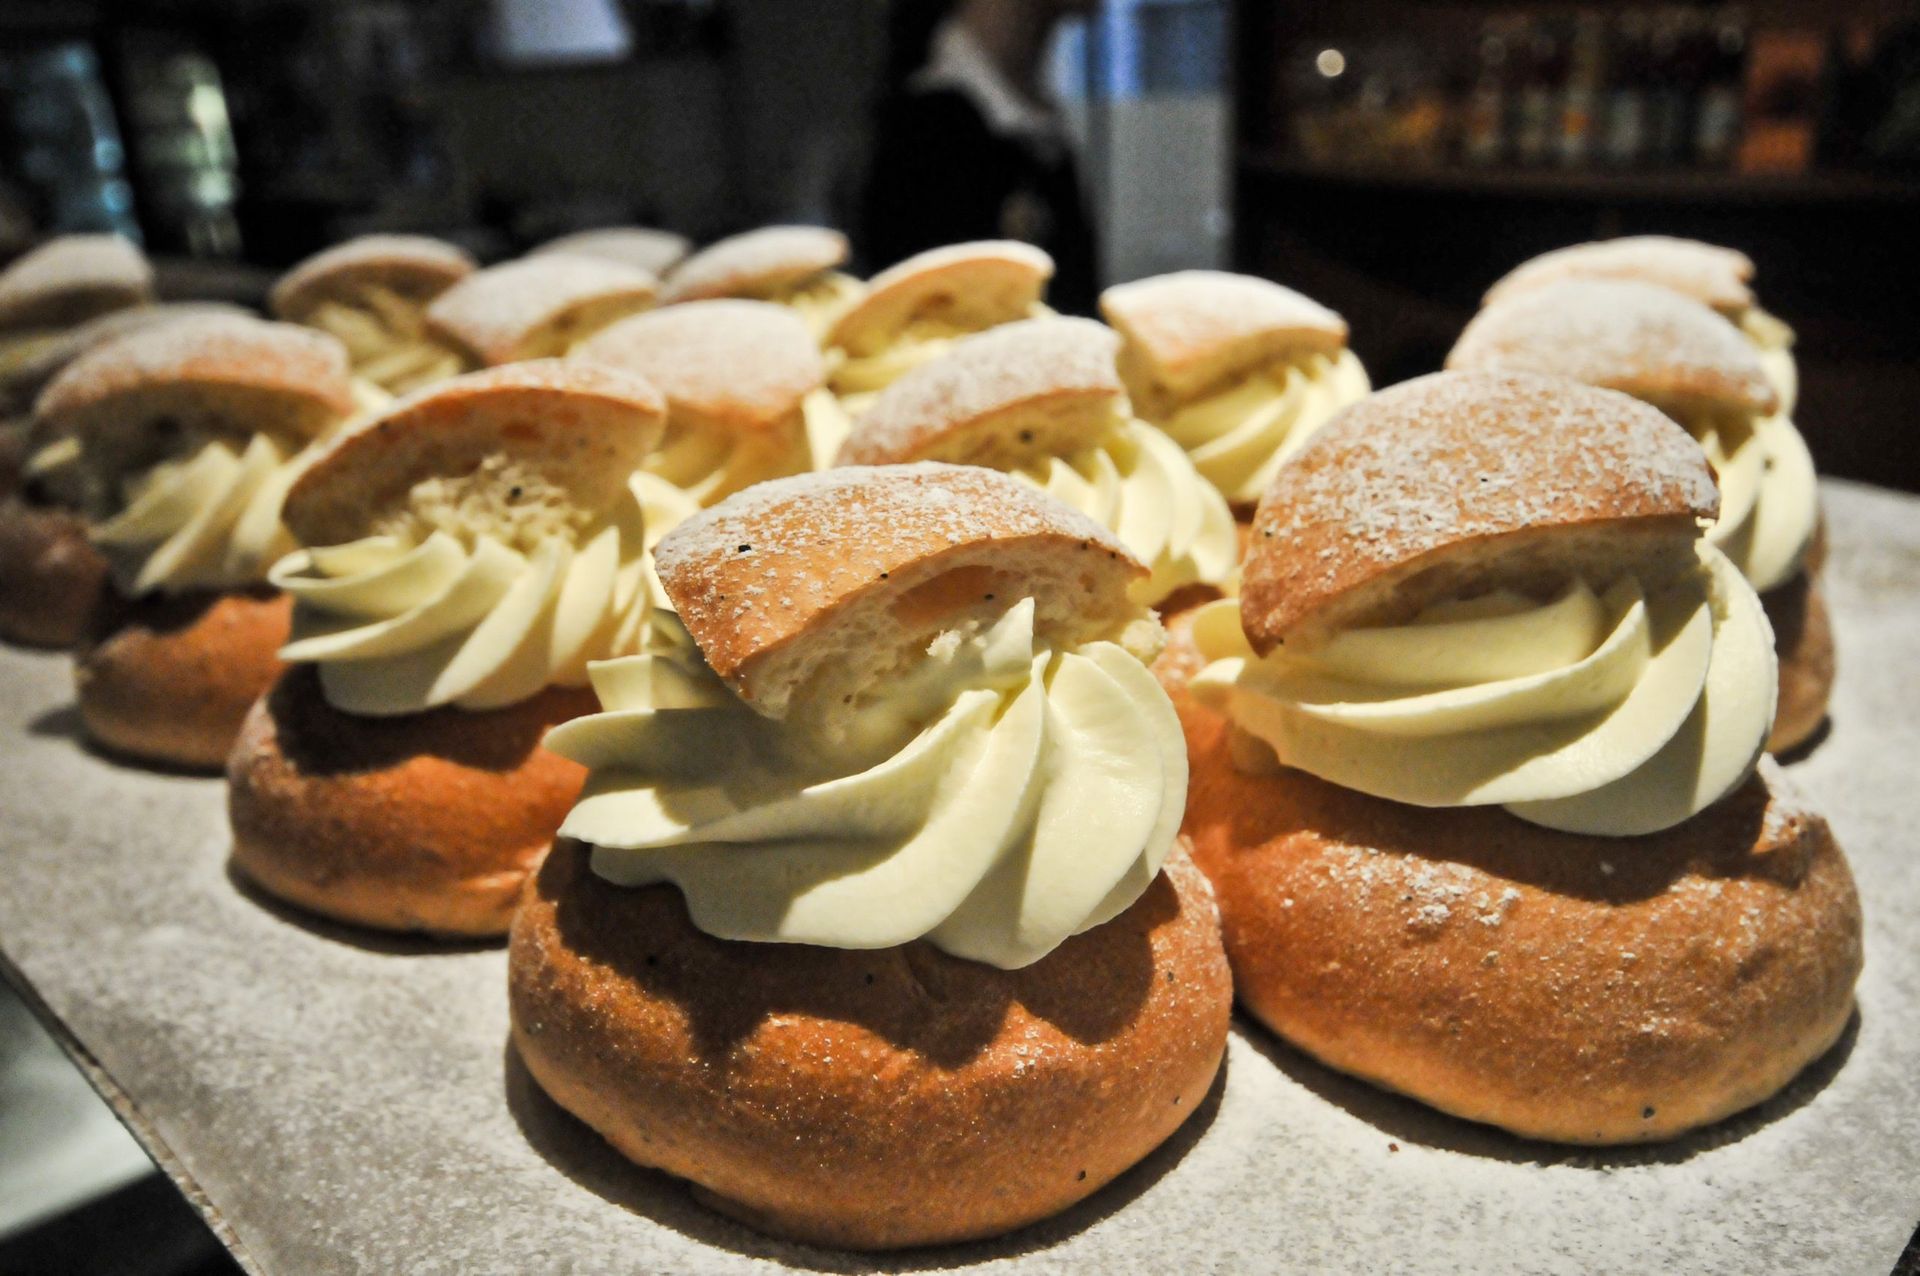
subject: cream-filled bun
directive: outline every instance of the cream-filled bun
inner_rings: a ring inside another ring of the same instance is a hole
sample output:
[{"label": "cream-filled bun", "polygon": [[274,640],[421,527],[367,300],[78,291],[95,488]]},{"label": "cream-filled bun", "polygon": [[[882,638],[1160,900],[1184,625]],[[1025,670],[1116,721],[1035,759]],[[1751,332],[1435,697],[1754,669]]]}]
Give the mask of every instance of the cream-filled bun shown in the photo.
[{"label": "cream-filled bun", "polygon": [[286,603],[262,588],[270,564],[291,545],[281,518],[281,501],[314,440],[346,421],[357,406],[344,349],[332,338],[306,328],[215,314],[148,326],[101,344],[68,365],[41,394],[36,413],[55,440],[40,456],[49,478],[74,495],[93,545],[105,556],[117,595],[129,601],[76,657],[80,713],[90,736],[112,750],[148,760],[193,767],[219,766],[248,707],[278,672],[272,655],[286,634]]},{"label": "cream-filled bun", "polygon": [[766,301],[794,308],[818,337],[836,316],[861,295],[861,284],[841,270],[851,254],[846,236],[837,231],[813,226],[782,226],[759,229],[722,239],[682,261],[666,278],[663,300],[672,303],[729,298]]},{"label": "cream-filled bun", "polygon": [[[804,321],[790,308],[757,301],[722,299],[674,305],[623,320],[577,347],[574,357],[638,374],[657,388],[667,401],[667,425],[661,441],[643,464],[644,471],[692,499],[680,502],[686,513],[763,480],[813,469],[811,443],[816,434],[836,440],[844,435],[844,420],[825,385],[825,363]],[[665,526],[650,526],[650,532],[665,533]]]},{"label": "cream-filled bun", "polygon": [[[1802,437],[1783,411],[1757,351],[1726,318],[1669,288],[1633,281],[1578,279],[1524,288],[1490,304],[1468,326],[1448,359],[1449,368],[1510,369],[1563,377],[1629,393],[1667,412],[1701,443],[1714,467],[1721,492],[1721,512],[1707,539],[1725,553],[1763,595],[1787,588],[1806,571],[1820,515],[1814,463]],[[1831,671],[1831,654],[1785,645],[1779,648],[1782,678],[1803,691],[1812,689],[1822,666]],[[1789,748],[1806,734],[1789,732],[1781,737]]]},{"label": "cream-filled bun", "polygon": [[141,305],[110,311],[49,336],[47,340],[36,344],[31,354],[5,361],[0,374],[0,410],[30,410],[39,394],[59,371],[89,350],[137,330],[168,323],[178,319],[216,316],[249,317],[248,312],[237,306],[218,302],[178,302]]},{"label": "cream-filled bun", "polygon": [[1119,369],[1138,413],[1177,441],[1237,511],[1250,512],[1281,465],[1339,410],[1365,396],[1370,388],[1365,371],[1347,348],[1347,324],[1338,315],[1295,291],[1262,279],[1213,271],[1185,271],[1112,287],[1101,295],[1101,312],[1123,337]]},{"label": "cream-filled bun", "polygon": [[620,319],[653,306],[658,292],[657,279],[646,271],[602,259],[553,252],[503,263],[472,273],[436,297],[426,309],[427,333],[461,352],[475,366],[493,366],[562,355],[579,342]]},{"label": "cream-filled bun", "polygon": [[1044,291],[1055,270],[1053,261],[1043,250],[1015,241],[977,241],[931,249],[901,261],[869,280],[863,298],[840,314],[826,334],[825,342],[839,362],[833,373],[834,389],[857,415],[870,398],[906,372],[943,355],[958,338],[1010,322],[1049,313],[1041,302]]},{"label": "cream-filled bun", "polygon": [[153,297],[153,269],[137,246],[118,236],[107,234],[80,234],[56,238],[24,254],[0,273],[0,341],[11,341],[28,332],[65,329],[107,312],[148,303]]},{"label": "cream-filled bun", "polygon": [[843,464],[880,465],[928,459],[1000,469],[1074,507],[1113,532],[1150,571],[1132,587],[1137,599],[1153,605],[1190,586],[1225,587],[1238,560],[1238,535],[1232,515],[1218,491],[1198,475],[1186,454],[1165,435],[1135,418],[1115,368],[1119,339],[1106,327],[1085,319],[1047,317],[1008,324],[955,342],[949,354],[912,370],[877,395],[840,453]]},{"label": "cream-filled bun", "polygon": [[390,392],[401,393],[461,372],[464,363],[459,352],[427,334],[425,310],[431,301],[477,268],[471,256],[458,246],[418,235],[374,234],[354,238],[307,258],[279,280],[270,296],[271,309],[277,317],[330,332],[345,344],[356,373]]},{"label": "cream-filled bun", "polygon": [[1195,776],[1185,828],[1219,893],[1239,997],[1274,1030],[1327,1063],[1459,1115],[1556,1142],[1613,1143],[1666,1139],[1766,1099],[1835,1041],[1847,1022],[1861,959],[1859,899],[1831,832],[1760,758],[1775,700],[1770,633],[1756,594],[1698,532],[1715,508],[1705,457],[1668,418],[1621,394],[1520,374],[1444,373],[1381,392],[1343,414],[1281,471],[1257,515],[1242,599],[1192,612],[1184,667],[1198,665],[1182,715]]},{"label": "cream-filled bun", "polygon": [[686,237],[669,231],[637,226],[621,226],[590,229],[566,234],[548,241],[531,250],[529,257],[557,253],[612,261],[643,270],[662,279],[692,251],[693,245]]},{"label": "cream-filled bun", "polygon": [[660,430],[665,404],[637,377],[589,364],[545,359],[464,375],[417,393],[340,437],[313,462],[287,497],[287,524],[306,547],[277,564],[272,579],[294,599],[292,638],[281,655],[294,666],[253,709],[228,762],[235,865],[271,894],[314,912],[370,927],[465,935],[502,934],[522,886],[578,792],[584,771],[539,746],[544,730],[594,707],[585,683],[587,662],[637,650],[649,615],[642,504],[629,481]]},{"label": "cream-filled bun", "polygon": [[1792,354],[1793,329],[1760,307],[1751,286],[1756,267],[1745,253],[1695,240],[1647,234],[1585,243],[1554,250],[1523,263],[1488,289],[1483,304],[1492,305],[1534,288],[1572,280],[1636,281],[1665,287],[1711,307],[1732,321],[1757,349],[1768,376],[1780,398],[1780,411],[1791,415],[1797,396],[1797,367]]},{"label": "cream-filled bun", "polygon": [[692,1180],[708,1203],[763,1230],[831,1246],[886,1249],[997,1234],[1053,1213],[1096,1190],[1168,1136],[1206,1095],[1224,1048],[1232,994],[1206,888],[1174,841],[1187,779],[1177,720],[1146,667],[1158,627],[1127,591],[1143,570],[1102,527],[1006,476],[979,468],[919,464],[837,470],[762,484],[694,517],[661,543],[660,576],[685,627],[649,654],[594,667],[605,712],[557,728],[548,745],[591,769],[587,786],[515,921],[508,966],[514,1043],[536,1082],[633,1160]]}]

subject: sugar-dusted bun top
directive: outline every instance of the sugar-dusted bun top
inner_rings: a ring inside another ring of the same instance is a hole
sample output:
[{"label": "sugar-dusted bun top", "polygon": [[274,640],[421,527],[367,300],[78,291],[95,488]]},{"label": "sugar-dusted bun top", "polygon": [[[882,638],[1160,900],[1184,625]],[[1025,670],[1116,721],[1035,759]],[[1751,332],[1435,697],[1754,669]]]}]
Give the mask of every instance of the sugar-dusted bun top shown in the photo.
[{"label": "sugar-dusted bun top", "polygon": [[219,302],[182,302],[141,305],[108,312],[64,330],[57,339],[38,345],[30,357],[9,362],[0,378],[0,391],[28,402],[62,369],[87,351],[134,331],[192,317],[221,316],[249,318],[248,312],[237,306]]},{"label": "sugar-dusted bun top", "polygon": [[759,229],[720,240],[682,262],[667,279],[663,300],[676,302],[725,297],[751,297],[762,298],[844,264],[851,253],[846,236],[837,231],[812,226],[784,226]]},{"label": "sugar-dusted bun top", "polygon": [[1585,243],[1551,251],[1525,262],[1493,285],[1485,295],[1484,304],[1490,304],[1538,287],[1571,279],[1634,280],[1666,287],[1724,312],[1743,310],[1755,301],[1749,284],[1755,273],[1754,263],[1743,252],[1694,240],[1649,234]]},{"label": "sugar-dusted bun top", "polygon": [[1583,572],[1603,581],[1629,570],[1654,578],[1689,568],[1701,522],[1717,514],[1718,496],[1705,454],[1668,416],[1624,394],[1522,373],[1448,372],[1423,377],[1374,394],[1338,415],[1280,470],[1257,510],[1242,591],[1241,618],[1249,641],[1262,655],[1283,642],[1362,624],[1399,623],[1436,600],[1504,587],[1538,593]]},{"label": "sugar-dusted bun top", "polygon": [[530,256],[558,253],[613,261],[641,269],[662,278],[692,250],[693,245],[686,237],[669,231],[637,226],[623,226],[591,229],[563,235],[542,244],[531,251]]},{"label": "sugar-dusted bun top", "polygon": [[633,372],[645,378],[665,396],[671,413],[700,427],[735,435],[758,435],[799,423],[802,400],[825,383],[826,366],[806,324],[789,308],[761,301],[718,299],[671,306],[624,319],[595,335],[575,350],[574,357]]},{"label": "sugar-dusted bun top", "polygon": [[154,271],[137,246],[114,234],[84,234],[58,237],[24,254],[0,273],[0,328],[55,327],[82,321],[104,312],[140,304],[152,298]]},{"label": "sugar-dusted bun top", "polygon": [[841,450],[841,463],[875,465],[922,459],[1003,466],[1016,464],[1036,455],[1063,454],[1097,438],[1112,426],[1115,406],[1125,394],[1114,365],[1119,343],[1113,331],[1088,319],[1046,317],[1007,324],[959,341],[948,355],[911,370],[876,397]]},{"label": "sugar-dusted bun top", "polygon": [[439,295],[426,310],[429,328],[442,338],[456,343],[483,364],[494,365],[561,354],[575,341],[616,319],[652,305],[659,285],[649,272],[605,260],[554,253],[502,263],[473,273]]},{"label": "sugar-dusted bun top", "polygon": [[243,434],[266,432],[297,438],[316,437],[356,409],[345,348],[334,337],[298,326],[224,314],[199,314],[141,327],[100,344],[67,365],[42,392],[34,411],[55,429],[136,429],[164,419],[176,426]]},{"label": "sugar-dusted bun top", "polygon": [[457,377],[409,396],[337,439],[309,465],[287,495],[283,513],[288,529],[305,545],[337,545],[381,532],[412,531],[416,521],[460,533],[484,532],[510,543],[535,540],[561,526],[582,525],[614,504],[657,436],[665,414],[660,393],[635,375],[588,363],[539,359]]},{"label": "sugar-dusted bun top", "polygon": [[1625,393],[1676,410],[1698,409],[1765,415],[1777,410],[1778,397],[1752,344],[1730,321],[1699,303],[1659,285],[1619,280],[1570,280],[1531,288],[1489,305],[1468,324],[1446,362],[1454,370],[1511,370],[1558,376]]},{"label": "sugar-dusted bun top", "polygon": [[274,314],[284,319],[301,320],[323,301],[353,296],[364,287],[380,287],[422,304],[477,269],[474,259],[458,246],[426,236],[398,234],[373,234],[353,238],[308,257],[283,276],[272,289],[269,304]]},{"label": "sugar-dusted bun top", "polygon": [[1267,280],[1219,271],[1193,270],[1153,277],[1106,289],[1100,300],[1101,311],[1126,340],[1126,359],[1140,373],[1174,395],[1188,395],[1277,359],[1303,353],[1336,354],[1347,346],[1348,326],[1339,315],[1302,294]]},{"label": "sugar-dusted bun top", "polygon": [[931,314],[976,329],[1026,317],[1039,300],[1055,269],[1050,255],[1026,243],[1000,240],[948,245],[916,254],[873,276],[862,299],[839,317],[828,333],[827,344],[855,350],[887,338],[911,320]]},{"label": "sugar-dusted bun top", "polygon": [[802,701],[825,713],[924,655],[934,635],[1001,615],[1023,598],[1035,598],[1038,639],[1062,645],[1114,635],[1148,618],[1128,597],[1128,586],[1145,571],[1110,532],[1068,507],[996,471],[931,463],[902,466],[850,467],[762,483],[696,515],[667,534],[656,550],[658,573],[667,594],[710,666],[761,713],[778,718]]}]

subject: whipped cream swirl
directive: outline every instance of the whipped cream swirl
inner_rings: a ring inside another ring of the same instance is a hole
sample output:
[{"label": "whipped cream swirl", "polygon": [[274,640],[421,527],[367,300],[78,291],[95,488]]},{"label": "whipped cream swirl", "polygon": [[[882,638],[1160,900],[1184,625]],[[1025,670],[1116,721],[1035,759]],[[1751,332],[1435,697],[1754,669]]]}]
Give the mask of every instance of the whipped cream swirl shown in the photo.
[{"label": "whipped cream swirl", "polygon": [[1130,416],[1119,422],[1100,444],[1084,448],[1066,457],[1042,458],[1014,474],[1108,527],[1151,572],[1132,591],[1135,601],[1149,605],[1190,584],[1229,586],[1238,561],[1238,534],[1232,514],[1220,493],[1200,477],[1187,455],[1169,437]]},{"label": "whipped cream swirl", "polygon": [[670,882],[682,889],[694,924],[719,938],[875,950],[923,939],[952,954],[1009,969],[1036,962],[1072,935],[1098,926],[1128,908],[1151,883],[1177,833],[1186,793],[1186,755],[1174,710],[1146,667],[1115,644],[1097,642],[1069,651],[1052,651],[1034,639],[1032,601],[1025,600],[984,631],[943,635],[922,664],[864,707],[850,736],[835,742],[755,713],[712,676],[684,636],[647,654],[593,666],[592,678],[607,711],[556,727],[546,746],[589,767],[591,778],[560,833],[592,844],[593,871],[622,886]]},{"label": "whipped cream swirl", "polygon": [[391,393],[402,394],[456,375],[465,370],[462,356],[432,338],[426,329],[424,308],[392,290],[371,284],[360,290],[358,306],[335,300],[322,301],[302,321],[305,325],[330,333],[345,345],[355,374]]},{"label": "whipped cream swirl", "polygon": [[130,596],[240,587],[262,581],[271,563],[294,544],[281,523],[281,505],[300,468],[300,453],[267,434],[255,434],[243,445],[228,437],[207,438],[175,459],[165,460],[122,481],[119,512],[89,525],[89,536],[110,561],[118,587]]},{"label": "whipped cream swirl", "polygon": [[1795,334],[1789,325],[1757,306],[1750,306],[1739,315],[1737,324],[1757,349],[1764,372],[1779,396],[1781,416],[1791,416],[1797,403],[1798,376],[1797,364],[1792,352]]},{"label": "whipped cream swirl", "polygon": [[763,481],[809,471],[813,458],[811,444],[804,431],[790,438],[734,435],[670,419],[659,443],[643,462],[641,468],[688,494],[700,507],[714,504],[731,494]]},{"label": "whipped cream swirl", "polygon": [[1598,590],[1579,580],[1548,603],[1506,592],[1436,604],[1407,624],[1340,632],[1310,651],[1283,646],[1260,658],[1248,646],[1233,602],[1213,603],[1196,618],[1193,636],[1208,664],[1192,683],[1193,694],[1271,750],[1271,759],[1364,793],[1424,807],[1502,805],[1522,820],[1575,832],[1627,837],[1670,827],[1699,812],[1743,781],[1759,758],[1773,719],[1777,689],[1771,629],[1754,591],[1721,552],[1701,543],[1698,568],[1648,594],[1631,575]]},{"label": "whipped cream swirl", "polygon": [[822,339],[842,313],[859,301],[864,291],[863,285],[851,276],[839,271],[829,271],[770,294],[765,300],[792,308],[807,325],[817,342]]},{"label": "whipped cream swirl", "polygon": [[[873,350],[846,350],[831,375],[832,388],[847,404],[856,417],[875,395],[909,371],[950,354],[955,342],[982,330],[939,316],[915,317]],[[1052,315],[1054,311],[1042,303],[1034,303],[1021,318],[1034,318]]]},{"label": "whipped cream swirl", "polygon": [[1819,515],[1817,481],[1813,460],[1801,435],[1784,414],[1753,420],[1687,423],[1712,462],[1721,492],[1721,513],[1706,538],[1730,557],[1757,590],[1764,592],[1785,583],[1798,571],[1816,530]]},{"label": "whipped cream swirl", "polygon": [[1366,372],[1350,350],[1334,356],[1312,353],[1273,363],[1222,388],[1172,408],[1157,424],[1190,454],[1196,468],[1235,506],[1255,506],[1281,465],[1339,410],[1367,396],[1370,388]]},{"label": "whipped cream swirl", "polygon": [[336,546],[301,549],[275,564],[269,578],[295,600],[291,641],[281,652],[282,660],[317,664],[325,698],[338,709],[367,716],[397,716],[449,705],[474,710],[498,708],[530,697],[549,685],[583,685],[589,661],[638,651],[651,602],[642,497],[631,488],[626,498],[576,538],[549,536],[524,551],[486,534],[467,540],[437,528],[416,539],[385,533]]}]

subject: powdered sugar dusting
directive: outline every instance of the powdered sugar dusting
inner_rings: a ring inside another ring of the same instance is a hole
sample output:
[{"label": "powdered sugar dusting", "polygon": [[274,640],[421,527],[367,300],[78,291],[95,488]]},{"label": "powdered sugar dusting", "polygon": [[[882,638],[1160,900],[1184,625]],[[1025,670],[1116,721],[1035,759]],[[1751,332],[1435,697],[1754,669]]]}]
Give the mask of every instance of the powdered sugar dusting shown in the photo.
[{"label": "powdered sugar dusting", "polygon": [[270,305],[275,314],[291,316],[316,299],[319,292],[361,278],[401,277],[410,280],[423,292],[443,289],[476,269],[477,264],[467,252],[452,244],[426,236],[398,234],[374,234],[355,237],[306,258],[278,281],[271,294]]},{"label": "powdered sugar dusting", "polygon": [[646,227],[623,226],[590,229],[560,236],[533,249],[529,255],[560,253],[617,261],[662,276],[691,252],[693,245],[686,237],[672,232]]},{"label": "powdered sugar dusting", "polygon": [[1112,287],[1101,296],[1101,311],[1154,364],[1175,363],[1198,349],[1268,337],[1291,338],[1305,349],[1336,350],[1345,346],[1349,326],[1337,313],[1296,291],[1265,279],[1216,271],[1196,270],[1173,273]]},{"label": "powdered sugar dusting", "polygon": [[573,356],[640,374],[658,388],[672,405],[745,418],[743,423],[764,429],[796,411],[802,398],[826,382],[826,365],[804,321],[789,308],[759,301],[720,299],[681,304],[625,318],[592,337],[573,352]]},{"label": "powdered sugar dusting", "polygon": [[663,299],[673,302],[729,296],[760,296],[840,266],[847,260],[850,250],[846,236],[837,231],[811,226],[785,226],[760,229],[720,240],[684,261],[667,279]]},{"label": "powdered sugar dusting", "polygon": [[852,462],[864,464],[907,455],[925,442],[989,414],[1038,398],[1074,393],[1119,395],[1124,392],[1114,364],[1120,342],[1112,331],[1091,320],[1050,317],[1019,321],[959,340],[947,356],[911,370],[878,395],[861,419],[844,453]]},{"label": "powdered sugar dusting", "polygon": [[1505,369],[1554,375],[1647,397],[1675,393],[1722,399],[1733,409],[1765,413],[1774,410],[1778,400],[1754,347],[1730,321],[1695,301],[1655,284],[1612,280],[1573,280],[1536,287],[1488,306],[1468,325],[1446,362],[1453,369]]},{"label": "powdered sugar dusting", "polygon": [[87,234],[58,237],[18,258],[0,274],[0,327],[38,321],[36,312],[71,294],[117,292],[125,294],[123,304],[130,304],[151,293],[153,269],[138,248],[117,235]]},{"label": "powdered sugar dusting", "polygon": [[1637,280],[1666,287],[1723,311],[1742,310],[1755,302],[1749,284],[1756,270],[1751,259],[1739,251],[1694,240],[1650,234],[1585,243],[1554,250],[1525,262],[1493,285],[1484,297],[1487,304],[1538,287],[1568,279],[1620,279]]},{"label": "powdered sugar dusting", "polygon": [[469,275],[437,297],[427,310],[429,325],[473,350],[488,362],[505,362],[540,329],[561,319],[569,310],[597,301],[631,300],[638,306],[652,301],[658,284],[650,273],[609,261],[556,253],[499,264]]},{"label": "powdered sugar dusting", "polygon": [[913,286],[925,276],[954,266],[975,262],[1007,263],[1021,267],[1032,273],[1036,297],[1040,288],[1054,273],[1054,260],[1041,249],[1019,241],[991,240],[944,245],[913,255],[874,275],[868,282],[867,302],[883,300],[895,290]]}]

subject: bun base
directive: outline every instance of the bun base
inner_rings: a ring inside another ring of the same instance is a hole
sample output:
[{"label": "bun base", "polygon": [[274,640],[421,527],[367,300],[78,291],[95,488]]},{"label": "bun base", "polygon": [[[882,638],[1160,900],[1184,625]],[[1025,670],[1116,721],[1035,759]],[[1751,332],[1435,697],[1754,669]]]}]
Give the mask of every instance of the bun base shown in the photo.
[{"label": "bun base", "polygon": [[1018,971],[953,958],[923,942],[873,952],[718,940],[694,928],[674,887],[617,888],[590,872],[588,846],[563,840],[550,853],[514,922],[508,970],[514,1044],[543,1090],[634,1162],[691,1180],[703,1202],[761,1231],[840,1249],[887,1249],[995,1236],[1056,1213],[1095,1191],[1166,1139],[1206,1096],[1224,1052],[1233,995],[1209,888],[1181,850],[1130,910]]},{"label": "bun base", "polygon": [[1633,840],[1577,836],[1528,825],[1496,808],[1422,809],[1368,797],[1293,770],[1247,777],[1231,765],[1226,720],[1188,701],[1182,707],[1194,769],[1185,830],[1220,897],[1225,939],[1242,1003],[1279,1035],[1324,1063],[1453,1114],[1541,1140],[1588,1145],[1665,1141],[1768,1099],[1836,1041],[1849,1019],[1862,958],[1860,905],[1849,869],[1825,822],[1772,790],[1762,774],[1688,823]]},{"label": "bun base", "polygon": [[479,713],[447,708],[395,718],[368,718],[345,713],[327,704],[312,666],[291,667],[248,714],[227,763],[234,866],[266,892],[295,906],[333,919],[377,929],[467,937],[504,935],[523,887],[585,783],[585,769],[540,747],[548,728],[597,709],[594,693],[584,688],[551,688],[513,706]]},{"label": "bun base", "polygon": [[1774,725],[1766,745],[1769,752],[1781,755],[1809,741],[1826,719],[1835,673],[1835,652],[1829,612],[1821,589],[1811,572],[1804,572],[1760,597],[1774,630],[1779,669],[1779,696]]},{"label": "bun base", "polygon": [[21,645],[70,649],[85,640],[91,622],[108,590],[108,563],[89,540],[84,522],[71,511],[14,498],[0,499],[0,639]]},{"label": "bun base", "polygon": [[253,590],[154,597],[129,601],[113,595],[100,608],[101,635],[77,651],[75,670],[79,712],[88,737],[106,750],[135,759],[196,770],[219,771],[249,709],[283,669],[276,654],[288,639],[291,603],[275,591],[262,587]]}]

